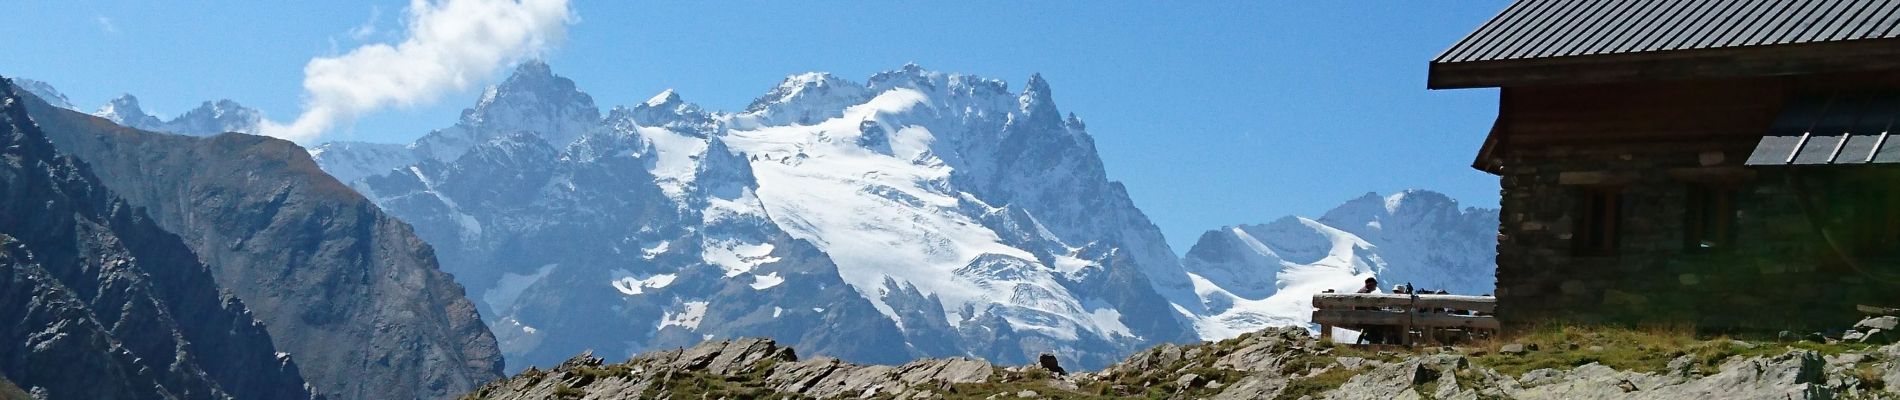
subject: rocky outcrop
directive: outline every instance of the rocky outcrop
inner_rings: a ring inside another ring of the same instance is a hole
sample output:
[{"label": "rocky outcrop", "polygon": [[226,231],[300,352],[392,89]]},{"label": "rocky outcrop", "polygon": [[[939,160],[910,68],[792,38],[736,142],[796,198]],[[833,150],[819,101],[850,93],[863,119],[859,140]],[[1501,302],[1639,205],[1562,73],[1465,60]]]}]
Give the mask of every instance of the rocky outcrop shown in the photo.
[{"label": "rocky outcrop", "polygon": [[178,237],[162,229],[140,209],[116,197],[84,163],[57,152],[27,112],[14,88],[0,79],[0,287],[0,374],[14,385],[44,399],[212,399],[227,398],[292,399],[313,397],[292,358],[276,351],[270,336],[242,301],[222,293],[211,272]]},{"label": "rocky outcrop", "polygon": [[531,368],[516,377],[485,386],[468,397],[504,399],[537,399],[575,396],[601,399],[678,398],[691,394],[746,398],[776,393],[825,398],[892,396],[900,398],[929,393],[956,385],[985,382],[1001,369],[987,362],[969,358],[919,360],[898,366],[850,364],[828,356],[799,361],[793,350],[768,339],[748,338],[724,341],[708,341],[691,348],[648,353],[619,364],[606,365],[591,353],[580,355],[547,371]]},{"label": "rocky outcrop", "polygon": [[276,341],[276,348],[294,355],[307,378],[323,393],[339,398],[440,398],[467,392],[481,383],[501,376],[501,359],[494,340],[457,283],[438,268],[432,249],[415,236],[408,225],[383,214],[376,206],[318,169],[303,149],[288,141],[242,134],[226,134],[205,138],[156,133],[123,127],[106,120],[27,99],[27,109],[55,145],[89,164],[102,183],[151,216],[149,223],[182,236],[183,244],[208,266],[217,283],[248,303]]},{"label": "rocky outcrop", "polygon": [[[688,349],[648,353],[619,364],[607,364],[589,353],[546,371],[531,369],[510,379],[489,384],[466,398],[520,399],[539,398],[619,399],[678,398],[1115,398],[1336,399],[1770,399],[1885,398],[1900,393],[1883,382],[1900,378],[1900,344],[1877,348],[1841,347],[1811,343],[1768,351],[1771,344],[1734,343],[1732,349],[1750,351],[1701,360],[1695,351],[1682,355],[1658,371],[1621,370],[1586,360],[1574,367],[1534,369],[1514,375],[1490,367],[1501,359],[1478,353],[1478,349],[1432,349],[1418,353],[1383,351],[1323,345],[1298,328],[1276,328],[1243,335],[1235,339],[1184,346],[1161,345],[1099,371],[1059,375],[1039,366],[999,367],[973,359],[925,359],[898,366],[862,366],[825,358],[799,361],[792,350],[762,339],[710,342]],[[1505,364],[1529,362],[1514,354]],[[1829,357],[1809,348],[1831,348]]]}]

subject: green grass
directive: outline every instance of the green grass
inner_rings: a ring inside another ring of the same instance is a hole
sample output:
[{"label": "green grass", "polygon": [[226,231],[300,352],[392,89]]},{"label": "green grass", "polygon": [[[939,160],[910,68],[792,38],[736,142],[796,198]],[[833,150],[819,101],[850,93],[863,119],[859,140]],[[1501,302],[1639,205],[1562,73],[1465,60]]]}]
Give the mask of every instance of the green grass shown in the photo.
[{"label": "green grass", "polygon": [[554,392],[555,396],[561,398],[577,398],[583,396],[585,393],[581,390],[572,387],[563,383],[561,384],[556,384]]},{"label": "green grass", "polygon": [[1333,368],[1312,376],[1294,379],[1281,392],[1275,399],[1291,400],[1298,399],[1304,396],[1312,396],[1316,398],[1326,392],[1340,387],[1352,377],[1363,371],[1348,370],[1344,368]]},{"label": "green grass", "polygon": [[[1659,372],[1665,370],[1669,362],[1684,355],[1691,356],[1697,371],[1704,374],[1714,373],[1722,362],[1733,356],[1775,356],[1793,349],[1805,349],[1828,355],[1867,349],[1873,346],[1856,343],[1841,343],[1831,344],[1808,342],[1781,343],[1735,340],[1725,336],[1698,336],[1692,329],[1680,327],[1626,327],[1548,324],[1514,336],[1476,345],[1484,354],[1469,358],[1472,363],[1512,376],[1519,376],[1530,371],[1546,368],[1565,370],[1592,363],[1598,363],[1620,370],[1643,372]],[[1521,354],[1502,354],[1498,352],[1503,345],[1512,343],[1534,345],[1539,349]]]},{"label": "green grass", "polygon": [[[703,371],[681,372],[660,375],[657,380],[642,393],[641,398],[659,398],[662,393],[672,398],[780,399],[790,399],[798,396],[774,392],[765,378],[777,364],[777,360],[766,360],[750,369],[735,375],[726,376],[718,375]],[[626,370],[618,373],[632,374],[629,365]]]}]

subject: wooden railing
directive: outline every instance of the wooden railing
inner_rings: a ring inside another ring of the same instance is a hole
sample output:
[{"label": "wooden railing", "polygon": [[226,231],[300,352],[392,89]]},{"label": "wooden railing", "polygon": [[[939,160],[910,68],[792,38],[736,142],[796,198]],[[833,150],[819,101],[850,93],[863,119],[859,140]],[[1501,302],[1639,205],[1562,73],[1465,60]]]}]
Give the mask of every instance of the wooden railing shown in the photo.
[{"label": "wooden railing", "polygon": [[1495,297],[1454,295],[1362,294],[1326,293],[1315,295],[1313,299],[1314,310],[1312,321],[1320,325],[1322,337],[1330,337],[1332,327],[1337,327],[1365,331],[1369,329],[1398,329],[1404,344],[1411,344],[1414,329],[1426,341],[1438,341],[1443,331],[1452,331],[1466,337],[1474,333],[1483,334],[1494,332],[1500,327],[1499,322],[1490,315],[1495,309],[1496,301]]}]

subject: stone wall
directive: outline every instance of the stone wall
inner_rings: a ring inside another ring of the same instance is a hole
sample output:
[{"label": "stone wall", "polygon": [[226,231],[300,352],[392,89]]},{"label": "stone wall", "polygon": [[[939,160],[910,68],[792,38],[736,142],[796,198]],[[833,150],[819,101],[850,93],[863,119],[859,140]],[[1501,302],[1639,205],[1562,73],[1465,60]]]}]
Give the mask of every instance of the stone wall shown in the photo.
[{"label": "stone wall", "polygon": [[[1855,320],[1854,304],[1900,305],[1900,264],[1862,260],[1862,269],[1848,268],[1819,235],[1803,206],[1803,198],[1824,191],[1819,183],[1853,175],[1892,172],[1893,168],[1865,166],[1768,167],[1742,167],[1754,140],[1742,139],[1716,142],[1594,146],[1566,145],[1516,148],[1504,155],[1498,264],[1499,315],[1509,329],[1530,328],[1547,321],[1602,323],[1690,325],[1704,331],[1745,331],[1810,330],[1850,326]],[[1683,241],[1687,195],[1694,183],[1734,184],[1737,217],[1732,248],[1704,254],[1688,250]],[[1620,187],[1625,206],[1619,250],[1610,255],[1581,257],[1572,248],[1581,191],[1593,185]]]}]

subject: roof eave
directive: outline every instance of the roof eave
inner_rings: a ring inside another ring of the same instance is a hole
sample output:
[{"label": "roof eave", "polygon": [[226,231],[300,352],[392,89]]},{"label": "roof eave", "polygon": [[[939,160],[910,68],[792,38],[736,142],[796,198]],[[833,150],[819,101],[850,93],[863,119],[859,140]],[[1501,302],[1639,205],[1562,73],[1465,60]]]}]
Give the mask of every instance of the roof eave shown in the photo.
[{"label": "roof eave", "polygon": [[1607,83],[1818,74],[1822,73],[1900,70],[1900,38],[1826,42],[1578,56],[1460,62],[1432,62],[1426,86],[1430,89],[1448,89]]}]

